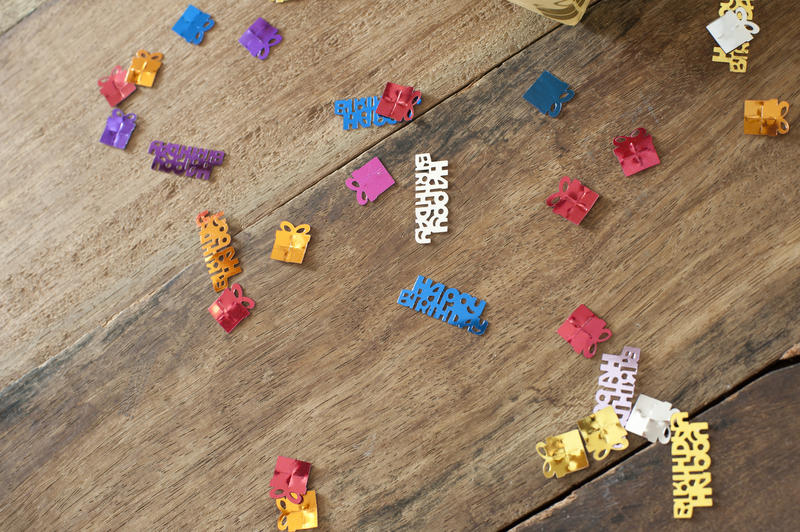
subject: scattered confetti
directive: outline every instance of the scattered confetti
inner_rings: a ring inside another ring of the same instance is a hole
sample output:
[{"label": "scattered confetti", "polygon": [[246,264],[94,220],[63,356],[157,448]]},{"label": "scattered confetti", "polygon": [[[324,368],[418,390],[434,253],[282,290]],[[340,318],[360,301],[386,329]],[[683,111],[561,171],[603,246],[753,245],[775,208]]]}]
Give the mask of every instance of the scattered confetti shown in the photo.
[{"label": "scattered confetti", "polygon": [[271,489],[268,495],[274,499],[286,498],[290,503],[299,504],[303,502],[303,496],[307,491],[307,486],[311,465],[310,463],[282,456],[278,456],[273,476],[270,482]]},{"label": "scattered confetti", "polygon": [[249,309],[254,308],[255,302],[251,299],[243,296],[243,288],[238,284],[234,284],[229,288],[224,289],[219,297],[208,309],[211,314],[227,333],[230,333],[236,326],[240,322],[249,315]]},{"label": "scattered confetti", "polygon": [[394,124],[398,123],[394,120],[380,116],[377,112],[377,108],[380,101],[380,97],[374,96],[372,97],[337,100],[334,103],[334,114],[342,116],[343,120],[343,129],[346,130],[370,127],[373,125],[380,126],[388,124]]},{"label": "scattered confetti", "polygon": [[310,237],[310,224],[302,224],[296,227],[291,223],[287,221],[281,221],[281,230],[276,231],[276,236],[273,248],[271,254],[271,259],[293,263],[302,263]]},{"label": "scattered confetti", "polygon": [[789,130],[789,126],[788,122],[785,118],[789,108],[788,102],[782,101],[779,103],[778,99],[773,99],[769,100],[746,100],[744,104],[744,134],[777,136],[779,134],[786,134]]},{"label": "scattered confetti", "polygon": [[126,81],[141,86],[152,87],[157,72],[162,65],[163,53],[157,53],[151,54],[145,50],[139,50],[136,55],[132,60],[126,76]]},{"label": "scattered confetti", "polygon": [[98,80],[98,85],[100,88],[100,92],[106,99],[110,106],[114,107],[133,93],[136,89],[136,84],[126,82],[127,71],[117,64],[113,70],[110,76],[103,77]]},{"label": "scattered confetti", "polygon": [[189,5],[183,14],[171,29],[191,44],[199,44],[203,39],[205,32],[212,28],[216,23],[209,14],[203,12],[199,9],[192,5]]},{"label": "scattered confetti", "polygon": [[692,518],[694,507],[711,507],[713,503],[712,499],[711,474],[708,470],[711,462],[709,454],[710,444],[708,434],[701,432],[708,429],[708,424],[704,422],[688,422],[688,412],[676,412],[671,417],[672,442],[671,444],[672,462],[673,508],[673,518]]},{"label": "scattered confetti", "polygon": [[559,79],[550,72],[545,70],[528,90],[524,93],[523,98],[534,106],[543,114],[553,117],[557,117],[561,111],[563,103],[570,101],[575,95],[574,91],[570,89],[568,84]]},{"label": "scattered confetti", "polygon": [[125,149],[132,133],[136,126],[136,114],[131,114],[125,115],[120,109],[114,108],[107,120],[106,126],[100,138],[101,143],[120,149]]},{"label": "scattered confetti", "polygon": [[398,122],[412,120],[414,116],[413,106],[421,102],[421,91],[415,91],[413,87],[396,84],[389,82],[386,86],[382,97],[379,103],[376,111],[378,115],[392,119]]},{"label": "scattered confetti", "polygon": [[380,194],[395,184],[394,180],[381,162],[378,157],[374,157],[361,167],[351,172],[352,178],[348,178],[345,183],[348,188],[356,192],[357,202],[361,205],[366,205],[369,200],[371,202],[376,200]]},{"label": "scattered confetti", "polygon": [[750,20],[748,18],[747,10],[743,7],[739,7],[734,10],[728,10],[719,18],[706,26],[707,29],[724,53],[728,54],[745,43],[751,41],[754,34],[757,34],[760,30],[759,26]]},{"label": "scattered confetti", "polygon": [[276,504],[281,512],[281,514],[278,519],[278,528],[281,530],[289,530],[289,532],[294,532],[297,530],[301,530],[317,528],[318,524],[316,494],[314,490],[308,490],[303,498],[302,503],[298,504],[293,504],[284,497],[276,500]]},{"label": "scattered confetti", "polygon": [[585,358],[592,358],[596,352],[597,343],[604,342],[611,338],[612,334],[611,330],[606,327],[606,322],[597,316],[586,306],[581,304],[558,329],[558,334],[572,346],[575,352],[582,353]]},{"label": "scattered confetti", "polygon": [[449,161],[432,161],[429,153],[415,155],[416,172],[415,177],[415,196],[416,200],[415,207],[415,218],[416,224],[415,239],[418,244],[426,244],[431,242],[430,235],[434,233],[447,233],[448,211],[446,206],[449,200],[449,196],[444,190],[448,189],[448,182],[444,177],[448,175],[447,165]]},{"label": "scattered confetti", "polygon": [[625,176],[630,176],[650,167],[660,164],[659,158],[653,145],[652,136],[648,134],[644,128],[638,128],[629,136],[618,136],[613,139],[613,143],[616,147],[613,151],[620,163]]},{"label": "scattered confetti", "polygon": [[551,478],[555,475],[557,479],[579,470],[587,468],[589,464],[579,430],[572,430],[554,437],[547,437],[545,442],[538,442],[536,446],[537,453],[544,459],[543,473],[546,478]]},{"label": "scattered confetti", "polygon": [[594,410],[596,412],[607,407],[612,407],[623,426],[626,424],[631,411],[635,385],[635,377],[637,373],[641,349],[625,346],[620,355],[610,354],[603,354],[600,368],[602,373],[598,380],[598,390],[595,397],[596,403]]},{"label": "scattered confetti", "polygon": [[239,39],[239,43],[247,49],[251,55],[261,60],[266,59],[269,54],[271,47],[281,42],[282,38],[277,29],[272,26],[260,16],[245,32]]},{"label": "scattered confetti", "polygon": [[565,218],[576,225],[580,224],[600,196],[576,179],[572,180],[565,175],[559,182],[559,192],[551,195],[546,199],[546,204],[553,208],[553,212]]},{"label": "scattered confetti", "polygon": [[399,304],[461,328],[468,327],[469,332],[478,335],[483,335],[489,322],[481,320],[480,316],[486,305],[485,301],[479,300],[467,293],[461,293],[455,289],[448,289],[441,283],[435,283],[419,274],[412,290],[402,290],[397,302]]},{"label": "scattered confetti", "polygon": [[231,244],[231,238],[228,232],[228,226],[222,212],[212,215],[208,215],[208,211],[203,211],[197,217],[196,222],[200,229],[199,235],[205,261],[215,291],[220,292],[228,287],[228,279],[241,272],[238,258],[235,258],[235,250]]},{"label": "scattered confetti", "polygon": [[670,441],[670,428],[669,424],[671,415],[679,411],[677,409],[673,409],[671,403],[658,400],[643,394],[640,394],[625,426],[627,431],[645,438],[652,443],[657,440],[664,445]]},{"label": "scattered confetti", "polygon": [[155,155],[150,169],[166,172],[173,172],[179,175],[184,175],[199,179],[208,180],[214,167],[222,164],[226,152],[215,150],[203,149],[171,143],[165,143],[161,141],[152,141],[147,153]]}]

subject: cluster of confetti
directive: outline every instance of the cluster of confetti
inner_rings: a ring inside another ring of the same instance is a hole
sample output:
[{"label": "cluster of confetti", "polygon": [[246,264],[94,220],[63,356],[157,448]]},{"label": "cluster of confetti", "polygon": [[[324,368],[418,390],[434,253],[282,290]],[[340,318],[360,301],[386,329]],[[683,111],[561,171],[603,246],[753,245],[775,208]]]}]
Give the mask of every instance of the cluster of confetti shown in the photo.
[{"label": "cluster of confetti", "polygon": [[[709,443],[706,423],[689,423],[688,414],[672,407],[671,403],[640,394],[632,406],[640,360],[640,348],[625,346],[620,354],[603,354],[593,413],[576,421],[577,428],[537,442],[535,451],[544,459],[543,476],[558,478],[589,467],[588,453],[597,461],[629,447],[628,433],[665,444],[672,442],[674,514],[675,518],[691,518],[694,508],[712,506]],[[249,316],[255,305],[238,283],[229,286],[229,279],[242,272],[223,213],[201,212],[196,219],[204,262],[216,292],[221,292],[207,310],[228,334]],[[152,87],[163,60],[163,54],[139,49],[126,70],[117,64],[108,75],[98,80],[99,91],[113,109],[99,142],[124,150],[136,126],[136,114],[124,112],[117,107],[140,87]],[[396,303],[478,335],[485,333],[489,323],[481,318],[487,302],[419,275],[412,289],[402,290]],[[448,232],[448,160],[433,161],[429,152],[414,155],[415,242],[430,245],[431,235]],[[292,531],[318,527],[316,492],[307,488],[311,464],[279,455],[268,492],[280,511],[277,528]],[[335,100],[334,115],[342,117],[344,130],[399,124],[413,119],[423,93],[413,86],[387,82],[381,96]],[[719,17],[706,27],[717,44],[712,61],[728,63],[732,72],[746,72],[750,41],[758,32],[750,0],[731,0],[720,3]],[[154,156],[151,169],[208,180],[214,166],[221,165],[226,152],[153,140],[147,152]],[[589,359],[595,356],[598,344],[613,337],[606,322],[581,303],[556,331],[576,352]],[[641,126],[628,135],[614,137],[611,149],[627,178],[661,163],[651,135]],[[601,196],[579,180],[564,176],[558,183],[558,190],[544,201],[558,215],[579,226]],[[745,134],[774,136],[788,133],[788,102],[773,99],[744,101],[744,130]],[[556,118],[577,93],[570,85],[545,69],[522,97],[546,117]],[[376,155],[351,173],[344,186],[355,193],[358,205],[371,203],[397,183]],[[269,257],[277,261],[302,264],[311,238],[309,225],[281,221]],[[254,57],[264,61],[282,38],[277,29],[259,16],[237,40]],[[213,17],[190,4],[171,29],[188,43],[199,46],[216,23]],[[588,0],[512,0],[567,24],[576,25],[588,5]]]},{"label": "cluster of confetti", "polygon": [[128,69],[124,71],[120,65],[115,66],[110,75],[99,79],[98,84],[101,93],[110,105],[114,108],[107,120],[105,129],[101,135],[100,142],[112,147],[124,150],[136,126],[137,115],[132,113],[126,114],[116,107],[136,90],[136,86],[152,87],[157,72],[162,64],[163,54],[159,53],[152,54],[144,50],[139,50],[132,59]]},{"label": "cluster of confetti", "polygon": [[316,491],[307,489],[311,463],[285,457],[278,456],[273,476],[270,482],[269,496],[276,500],[277,507],[281,512],[277,523],[280,530],[287,530],[292,531],[316,528],[318,519],[317,510]]}]

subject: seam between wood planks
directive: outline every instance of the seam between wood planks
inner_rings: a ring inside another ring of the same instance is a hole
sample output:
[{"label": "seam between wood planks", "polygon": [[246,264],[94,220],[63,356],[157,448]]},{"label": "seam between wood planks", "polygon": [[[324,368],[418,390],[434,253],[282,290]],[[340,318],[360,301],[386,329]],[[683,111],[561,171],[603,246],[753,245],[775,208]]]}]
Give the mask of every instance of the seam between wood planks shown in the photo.
[{"label": "seam between wood planks", "polygon": [[[172,283],[187,269],[183,268],[180,272],[164,283],[153,290],[144,294],[135,301],[118,311],[106,320],[104,324],[91,330],[76,341],[64,348],[41,364],[0,389],[0,401],[4,396],[12,394],[12,389],[18,389],[35,376],[39,374],[53,362],[64,363],[60,359],[66,357],[70,357],[92,337],[113,324],[124,315],[144,302],[150,300]],[[232,238],[248,228],[255,225],[292,201],[327,178],[332,176],[351,163],[411,123],[403,121],[400,127],[394,129],[378,139],[356,155],[346,160],[343,164],[312,182],[301,190],[261,216],[255,216],[246,226],[242,225],[239,230],[230,232]],[[428,109],[414,116],[418,119],[450,99],[458,95],[499,68],[505,63],[551,33],[565,27],[563,24],[557,24],[528,43],[478,74],[475,78],[454,90]],[[40,6],[20,20],[21,21],[44,7],[50,5],[60,0],[52,0]],[[591,10],[604,0],[596,0],[588,7],[587,12]],[[139,314],[134,311],[134,315]]]},{"label": "seam between wood planks", "polygon": [[[533,40],[516,51],[510,54],[482,72],[470,81],[459,87],[428,109],[419,114],[415,114],[415,120],[423,116],[448,100],[456,96],[499,68],[505,63],[551,33],[564,27],[564,24],[558,24],[540,35]],[[314,181],[294,195],[262,216],[256,216],[250,225],[253,225],[270,215],[327,178],[333,175],[389,138],[410,124],[414,121],[401,121],[401,127],[392,130],[338,167]],[[601,2],[603,0],[596,0],[587,8],[587,12]],[[241,227],[240,231],[245,229]]]},{"label": "seam between wood planks", "polygon": [[11,25],[0,33],[0,38],[1,38],[10,32],[15,28],[23,21],[38,11],[51,5],[59,1],[60,0],[52,0],[48,1],[44,1],[35,7],[29,12],[25,14],[20,17]]},{"label": "seam between wood planks", "polygon": [[[800,364],[800,342],[786,350],[782,357],[768,365],[761,370],[734,386],[726,392],[711,400],[704,405],[689,413],[691,418],[695,417],[704,413],[733,396],[762,378],[772,373],[794,365]],[[657,443],[645,443],[618,461],[607,466],[586,478],[568,490],[540,505],[530,512],[518,518],[498,531],[506,532],[524,523],[538,514],[549,509],[563,501],[584,486],[605,475],[612,469],[617,467],[652,445],[661,445]]]}]

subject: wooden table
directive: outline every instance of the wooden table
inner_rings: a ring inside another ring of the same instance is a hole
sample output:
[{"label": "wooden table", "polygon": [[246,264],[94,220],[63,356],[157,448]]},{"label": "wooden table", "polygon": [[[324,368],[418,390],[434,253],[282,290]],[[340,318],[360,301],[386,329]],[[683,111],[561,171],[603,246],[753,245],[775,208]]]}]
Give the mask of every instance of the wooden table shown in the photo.
[{"label": "wooden table", "polygon": [[[266,494],[277,454],[313,462],[310,486],[318,492],[320,530],[555,530],[672,525],[669,449],[631,435],[631,447],[564,479],[544,479],[534,445],[545,437],[569,430],[592,410],[600,361],[575,354],[554,331],[576,306],[584,302],[610,324],[614,336],[600,348],[613,354],[628,344],[642,348],[636,391],[669,401],[710,426],[714,508],[698,510],[690,526],[789,529],[798,521],[797,401],[800,298],[800,223],[796,182],[800,149],[797,131],[778,138],[742,135],[742,100],[775,98],[790,101],[789,123],[800,117],[800,29],[785,18],[794,6],[789,0],[753,3],[761,32],[753,41],[746,75],[710,61],[713,42],[703,27],[716,16],[716,1],[599,0],[576,28],[562,27],[507,2],[254,2],[206,1],[200,6],[218,21],[200,46],[190,46],[170,30],[182,3],[16,2],[34,12],[4,10],[0,36],[2,228],[12,243],[0,310],[0,530],[169,529],[272,530],[278,511]],[[227,336],[205,310],[216,297],[203,264],[193,217],[203,209],[225,211],[244,272],[234,278],[257,303],[253,314]],[[153,89],[141,88],[120,106],[140,119],[126,151],[97,143],[109,111],[94,82],[143,48],[166,55]],[[419,273],[487,300],[488,332],[479,338],[395,304]],[[423,151],[450,162],[450,231],[425,247],[413,242],[413,155]],[[412,123],[346,131],[332,109],[336,99],[378,95],[387,81],[412,84],[424,93]],[[152,139],[224,149],[227,158],[209,183],[151,171],[147,149]],[[580,179],[602,196],[580,227],[565,222],[543,204],[564,174]],[[611,139],[638,127],[651,131],[663,164],[626,179],[613,155]],[[577,94],[556,120],[542,115],[520,97],[545,68],[571,84]],[[343,184],[349,173],[378,155],[398,183],[364,208]],[[280,221],[311,224],[312,239],[302,266],[268,259]],[[263,63],[248,55],[236,39],[258,15],[278,27],[284,39]]]}]

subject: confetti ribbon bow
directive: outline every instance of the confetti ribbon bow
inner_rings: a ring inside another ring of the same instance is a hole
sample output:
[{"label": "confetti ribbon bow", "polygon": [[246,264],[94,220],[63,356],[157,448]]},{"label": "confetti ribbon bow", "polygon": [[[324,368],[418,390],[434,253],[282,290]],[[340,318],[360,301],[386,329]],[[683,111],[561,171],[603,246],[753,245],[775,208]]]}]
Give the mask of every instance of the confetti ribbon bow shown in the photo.
[{"label": "confetti ribbon bow", "polygon": [[147,71],[156,71],[160,66],[163,59],[163,53],[150,53],[142,49],[137,52],[137,58],[141,58],[145,61],[142,63],[142,70]]},{"label": "confetti ribbon bow", "polygon": [[563,460],[565,456],[565,452],[563,446],[552,449],[552,454],[548,454],[546,444],[543,442],[538,442],[536,446],[536,451],[544,461],[542,468],[544,476],[547,478],[552,478],[555,473],[553,466],[554,463]]},{"label": "confetti ribbon bow", "polygon": [[231,286],[230,288],[237,302],[243,306],[248,309],[254,308],[255,303],[253,299],[244,296],[242,287],[237,283]]},{"label": "confetti ribbon bow", "polygon": [[310,233],[310,224],[301,224],[296,227],[290,222],[286,221],[282,221],[280,226],[282,230],[291,233],[302,234],[306,233]]},{"label": "confetti ribbon bow", "polygon": [[109,126],[114,126],[119,129],[123,127],[127,123],[134,126],[137,116],[136,114],[132,113],[125,115],[120,109],[116,108],[112,111],[112,115],[107,122]]}]

